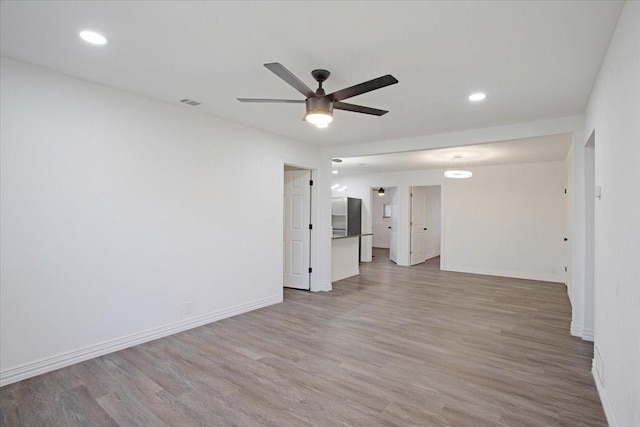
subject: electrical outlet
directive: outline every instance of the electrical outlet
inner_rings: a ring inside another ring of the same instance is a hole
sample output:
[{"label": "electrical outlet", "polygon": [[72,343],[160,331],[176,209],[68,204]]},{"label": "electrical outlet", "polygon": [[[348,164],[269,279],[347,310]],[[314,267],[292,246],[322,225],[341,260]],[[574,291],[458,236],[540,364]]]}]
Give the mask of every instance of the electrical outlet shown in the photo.
[{"label": "electrical outlet", "polygon": [[184,313],[185,315],[189,315],[193,313],[193,302],[191,301],[185,301],[184,304]]}]

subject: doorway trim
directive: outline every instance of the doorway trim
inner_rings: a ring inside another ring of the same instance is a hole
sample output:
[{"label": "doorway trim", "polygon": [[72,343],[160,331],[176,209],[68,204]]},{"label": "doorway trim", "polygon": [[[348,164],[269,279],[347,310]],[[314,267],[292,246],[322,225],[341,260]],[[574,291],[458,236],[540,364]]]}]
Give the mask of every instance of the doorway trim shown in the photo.
[{"label": "doorway trim", "polygon": [[595,140],[595,129],[590,135],[584,147],[585,199],[585,261],[584,304],[582,338],[589,341],[594,341],[594,325],[595,321],[594,317],[595,293],[595,229],[596,177],[595,154],[596,147]]},{"label": "doorway trim", "polygon": [[[365,205],[362,207],[367,211],[365,216],[366,224],[363,223],[362,231],[369,230],[365,232],[373,233],[373,203],[374,197],[378,197],[377,195],[379,188],[384,188],[385,192],[391,190],[396,192],[396,197],[398,197],[398,192],[399,190],[398,185],[380,185],[370,186]],[[360,262],[372,262],[373,242],[373,236],[364,236],[361,238],[362,248]],[[400,249],[399,240],[396,243],[396,253],[400,254]],[[399,212],[400,205],[395,209],[395,213]],[[391,252],[391,243],[389,249]],[[398,205],[400,202],[398,198]],[[397,214],[399,220],[399,213],[398,215]]]},{"label": "doorway trim", "polygon": [[[310,264],[312,271],[310,275],[309,288],[310,291],[316,291],[331,290],[321,285],[321,267],[319,261],[319,241],[318,237],[319,221],[318,206],[319,208],[318,186],[318,168],[303,161],[288,159],[283,158],[280,165],[279,174],[279,181],[280,185],[278,190],[279,204],[284,207],[281,212],[278,239],[278,247],[279,261],[276,267],[279,275],[283,281],[284,257],[284,221],[285,217],[284,206],[284,171],[287,166],[310,171],[313,184],[311,192],[310,209],[311,223],[313,227],[310,231],[310,241],[309,250]],[[280,286],[284,295],[284,280]]]},{"label": "doorway trim", "polygon": [[[442,240],[443,200],[442,193],[443,187],[440,183],[436,185],[415,185],[410,187],[410,206],[409,229],[409,257],[411,265],[417,265],[437,256],[441,257],[442,253]],[[421,189],[425,189],[425,203],[426,203],[424,215],[427,220],[424,226],[428,228],[430,221],[428,220],[430,211],[432,211],[429,206],[429,189],[434,189],[437,188],[439,209],[438,212],[439,217],[437,226],[438,246],[437,255],[432,251],[427,250],[430,239],[429,235],[433,234],[434,229],[431,229],[425,233],[426,240],[425,244],[424,261],[414,263],[414,228],[415,224],[414,211],[414,192]]]}]

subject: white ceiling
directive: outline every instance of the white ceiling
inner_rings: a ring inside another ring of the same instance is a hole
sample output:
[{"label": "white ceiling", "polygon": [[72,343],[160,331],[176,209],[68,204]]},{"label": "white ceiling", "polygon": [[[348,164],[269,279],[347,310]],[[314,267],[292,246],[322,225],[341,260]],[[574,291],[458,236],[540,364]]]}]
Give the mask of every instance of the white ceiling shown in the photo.
[{"label": "white ceiling", "polygon": [[[556,161],[563,161],[566,157],[572,141],[571,135],[556,135],[550,136],[466,146],[448,148],[346,158],[340,158],[341,163],[333,163],[334,169],[338,171],[338,180],[340,176],[363,174],[419,170],[452,168],[453,166],[472,169],[479,166]],[[453,160],[453,156],[462,156],[462,160]]]},{"label": "white ceiling", "polygon": [[[178,102],[185,97],[202,102],[195,110],[302,141],[323,145],[346,144],[377,141],[570,116],[583,112],[623,4],[616,1],[553,1],[347,2],[95,1],[1,1],[1,54],[68,74],[177,105],[181,108],[192,108]],[[302,96],[261,65],[268,62],[281,62],[310,86],[315,87],[309,71],[324,67],[333,73],[325,85],[328,93],[390,72],[401,83],[347,100],[352,103],[390,110],[388,115],[377,117],[338,111],[330,128],[321,130],[301,121],[305,107],[300,104],[248,104],[237,102],[236,97],[298,98]],[[90,28],[101,32],[111,41],[106,47],[92,47],[77,38],[77,31]],[[472,105],[466,96],[479,89],[489,94],[485,102]]]}]

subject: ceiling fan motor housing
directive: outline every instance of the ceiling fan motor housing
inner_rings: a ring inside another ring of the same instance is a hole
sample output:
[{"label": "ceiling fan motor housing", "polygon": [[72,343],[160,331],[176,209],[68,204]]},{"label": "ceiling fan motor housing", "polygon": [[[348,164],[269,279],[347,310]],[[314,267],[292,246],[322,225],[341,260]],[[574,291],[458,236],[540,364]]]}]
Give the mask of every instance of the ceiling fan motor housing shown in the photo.
[{"label": "ceiling fan motor housing", "polygon": [[322,114],[322,113],[332,115],[333,107],[333,102],[327,97],[310,97],[306,99],[306,108],[307,114],[319,113]]}]

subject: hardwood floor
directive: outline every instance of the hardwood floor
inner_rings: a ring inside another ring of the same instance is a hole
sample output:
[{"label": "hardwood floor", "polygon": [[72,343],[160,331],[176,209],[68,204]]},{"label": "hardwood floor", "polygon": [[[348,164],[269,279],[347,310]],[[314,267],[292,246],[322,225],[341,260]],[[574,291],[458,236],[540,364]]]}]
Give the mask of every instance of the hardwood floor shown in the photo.
[{"label": "hardwood floor", "polygon": [[185,426],[190,425],[213,426],[326,426],[343,425],[366,426],[600,426],[606,423],[591,374],[592,344],[569,336],[570,309],[565,286],[551,283],[438,271],[437,259],[408,269],[391,263],[384,251],[376,250],[374,262],[362,264],[360,276],[334,283],[334,291],[325,294],[285,289],[285,302],[35,377],[0,389],[1,426]]}]

